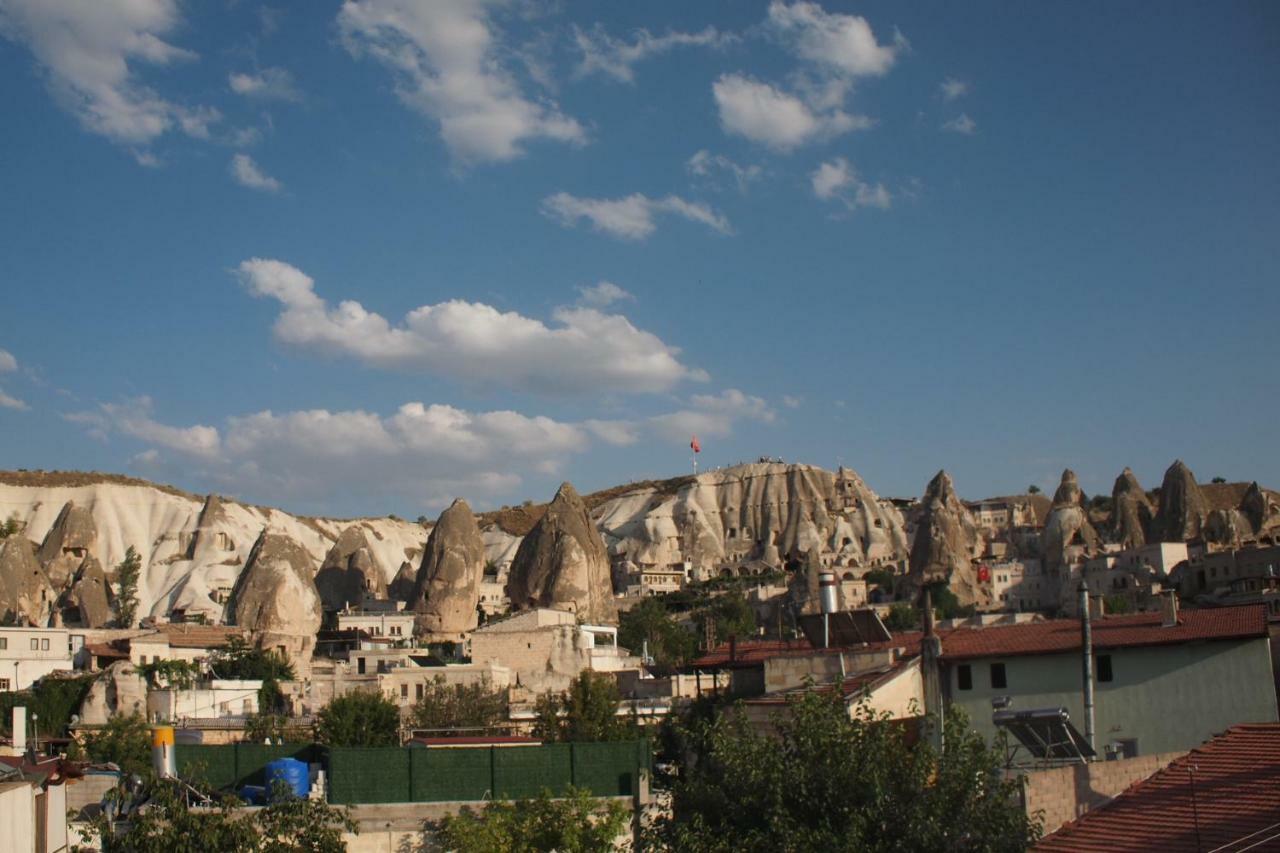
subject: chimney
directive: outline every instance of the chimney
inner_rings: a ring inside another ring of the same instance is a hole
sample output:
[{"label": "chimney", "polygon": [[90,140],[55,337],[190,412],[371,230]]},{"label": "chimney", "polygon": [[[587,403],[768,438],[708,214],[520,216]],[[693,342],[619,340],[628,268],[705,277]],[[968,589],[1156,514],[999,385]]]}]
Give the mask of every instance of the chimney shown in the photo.
[{"label": "chimney", "polygon": [[1176,592],[1170,590],[1162,595],[1162,627],[1176,627],[1179,623],[1179,606]]},{"label": "chimney", "polygon": [[27,715],[25,706],[15,706],[12,710],[12,755],[22,756],[26,751],[27,743]]},{"label": "chimney", "polygon": [[1088,605],[1091,619],[1099,619],[1105,616],[1105,598],[1100,594],[1095,596],[1090,596],[1088,600]]}]

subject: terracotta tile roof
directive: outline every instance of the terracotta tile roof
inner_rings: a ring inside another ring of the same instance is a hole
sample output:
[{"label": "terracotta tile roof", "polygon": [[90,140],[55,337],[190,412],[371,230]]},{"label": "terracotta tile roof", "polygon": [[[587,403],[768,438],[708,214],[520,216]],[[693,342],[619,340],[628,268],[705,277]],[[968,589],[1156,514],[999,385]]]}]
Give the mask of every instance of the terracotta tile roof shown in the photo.
[{"label": "terracotta tile roof", "polygon": [[[1164,645],[1205,640],[1243,639],[1267,636],[1266,610],[1263,605],[1180,611],[1178,625],[1164,628],[1160,612],[1106,617],[1092,622],[1092,636],[1095,649]],[[1064,619],[1019,625],[978,628],[960,628],[940,633],[943,638],[943,660],[949,660],[1068,652],[1080,648],[1081,641],[1079,620]]]},{"label": "terracotta tile roof", "polygon": [[1186,851],[1217,851],[1224,852],[1280,850],[1280,723],[1238,725],[1135,785],[1105,805],[1081,817],[1042,839],[1035,849],[1049,851],[1113,851],[1117,853],[1156,850],[1167,853]]},{"label": "terracotta tile roof", "polygon": [[156,626],[158,631],[168,636],[169,646],[179,648],[221,648],[227,646],[233,637],[242,637],[246,634],[243,629],[236,627],[203,625],[186,623],[167,623]]},{"label": "terracotta tile roof", "polygon": [[90,654],[100,658],[129,659],[129,652],[111,643],[88,643],[84,646]]},{"label": "terracotta tile roof", "polygon": [[714,651],[707,653],[691,662],[688,666],[700,669],[722,667],[746,667],[758,665],[768,659],[784,657],[802,657],[825,653],[829,654],[865,652],[893,648],[902,648],[906,657],[919,655],[922,632],[917,631],[896,634],[888,641],[849,647],[831,647],[824,650],[813,646],[804,639],[785,641],[774,640],[738,642],[735,662],[730,662],[730,648],[728,644],[720,644]]}]

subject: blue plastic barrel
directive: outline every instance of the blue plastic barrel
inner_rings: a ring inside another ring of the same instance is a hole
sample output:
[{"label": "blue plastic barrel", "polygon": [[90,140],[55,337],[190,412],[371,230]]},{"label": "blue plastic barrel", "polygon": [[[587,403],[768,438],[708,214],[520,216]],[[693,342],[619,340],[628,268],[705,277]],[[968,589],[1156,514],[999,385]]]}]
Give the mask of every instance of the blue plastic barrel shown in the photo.
[{"label": "blue plastic barrel", "polygon": [[269,793],[277,780],[284,782],[294,796],[305,798],[310,791],[308,765],[304,762],[291,758],[281,758],[268,763],[265,769],[266,785]]},{"label": "blue plastic barrel", "polygon": [[266,798],[266,789],[262,786],[245,785],[240,788],[238,793],[241,799],[252,805],[260,805],[265,804]]}]

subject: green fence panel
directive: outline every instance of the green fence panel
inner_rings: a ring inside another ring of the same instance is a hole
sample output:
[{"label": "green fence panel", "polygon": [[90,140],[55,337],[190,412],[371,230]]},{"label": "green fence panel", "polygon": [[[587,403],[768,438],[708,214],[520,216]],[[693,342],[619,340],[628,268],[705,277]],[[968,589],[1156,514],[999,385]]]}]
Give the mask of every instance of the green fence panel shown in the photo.
[{"label": "green fence panel", "polygon": [[603,743],[573,743],[573,783],[576,787],[588,789],[597,796],[631,796],[636,792],[638,767],[644,767],[637,742],[607,742]]},{"label": "green fence panel", "polygon": [[492,752],[494,767],[494,798],[507,799],[530,797],[536,796],[544,787],[554,794],[560,794],[572,781],[572,754],[570,744],[553,744],[534,747],[493,748]]},{"label": "green fence panel", "polygon": [[458,801],[482,800],[491,796],[492,781],[491,748],[416,748],[410,750],[411,799],[415,802]]},{"label": "green fence panel", "polygon": [[247,743],[234,744],[236,751],[237,773],[237,788],[241,785],[266,785],[265,770],[267,764],[281,758],[294,758],[305,763],[311,763],[312,749],[310,744],[293,744],[271,745]]},{"label": "green fence panel", "polygon": [[328,751],[329,797],[330,803],[341,804],[410,802],[410,755],[414,750],[396,747],[332,747]]},{"label": "green fence panel", "polygon": [[175,747],[175,762],[177,771],[180,777],[187,780],[204,784],[218,790],[229,790],[234,788],[238,777],[234,745],[209,745],[179,744]]}]

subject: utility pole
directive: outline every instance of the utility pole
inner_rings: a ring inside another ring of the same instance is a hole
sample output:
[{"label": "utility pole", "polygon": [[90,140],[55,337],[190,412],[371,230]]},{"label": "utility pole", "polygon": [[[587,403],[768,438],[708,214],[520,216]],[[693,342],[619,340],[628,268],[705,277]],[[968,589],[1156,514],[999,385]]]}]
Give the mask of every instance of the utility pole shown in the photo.
[{"label": "utility pole", "polygon": [[1096,754],[1092,641],[1088,586],[1083,576],[1078,587],[1082,642],[1082,667],[1083,695],[1085,711],[1085,737],[1090,747]]}]

